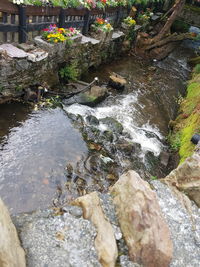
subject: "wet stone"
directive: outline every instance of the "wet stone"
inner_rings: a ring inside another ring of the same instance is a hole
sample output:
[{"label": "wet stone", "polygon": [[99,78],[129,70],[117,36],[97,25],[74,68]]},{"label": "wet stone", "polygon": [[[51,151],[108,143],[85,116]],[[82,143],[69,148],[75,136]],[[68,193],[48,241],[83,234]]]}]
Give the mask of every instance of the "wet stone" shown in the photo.
[{"label": "wet stone", "polygon": [[116,120],[115,119],[110,117],[107,117],[100,120],[101,123],[102,121],[102,123],[107,125],[110,128],[108,129],[119,134],[122,134],[123,130],[123,127],[121,123],[120,123]]},{"label": "wet stone", "polygon": [[99,121],[96,117],[92,115],[88,115],[86,118],[86,121],[90,124],[95,125],[99,125]]}]

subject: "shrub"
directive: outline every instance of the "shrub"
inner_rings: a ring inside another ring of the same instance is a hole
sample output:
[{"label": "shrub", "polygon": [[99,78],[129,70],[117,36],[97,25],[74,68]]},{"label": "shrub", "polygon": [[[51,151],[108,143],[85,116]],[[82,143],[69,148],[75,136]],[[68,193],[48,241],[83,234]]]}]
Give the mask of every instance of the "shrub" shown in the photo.
[{"label": "shrub", "polygon": [[69,80],[76,81],[78,77],[77,63],[73,63],[73,64],[66,66],[60,69],[59,73],[62,79],[64,79],[66,81],[71,81]]}]

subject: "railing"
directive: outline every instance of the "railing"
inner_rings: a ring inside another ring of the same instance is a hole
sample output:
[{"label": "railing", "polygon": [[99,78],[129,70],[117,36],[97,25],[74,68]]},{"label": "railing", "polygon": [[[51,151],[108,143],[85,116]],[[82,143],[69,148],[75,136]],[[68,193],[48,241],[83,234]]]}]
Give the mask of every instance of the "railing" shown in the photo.
[{"label": "railing", "polygon": [[105,10],[95,9],[89,10],[81,8],[79,9],[75,9],[71,8],[67,9],[63,9],[58,7],[47,7],[25,6],[18,6],[13,4],[7,0],[0,0],[0,43],[4,43],[15,42],[24,43],[28,40],[32,40],[36,36],[40,34],[42,29],[52,24],[56,24],[60,27],[75,27],[80,29],[83,34],[87,34],[89,29],[90,24],[94,21],[96,17],[108,18],[110,22],[117,26],[122,18],[126,17],[128,13],[128,9],[120,7],[116,8],[106,8]]}]

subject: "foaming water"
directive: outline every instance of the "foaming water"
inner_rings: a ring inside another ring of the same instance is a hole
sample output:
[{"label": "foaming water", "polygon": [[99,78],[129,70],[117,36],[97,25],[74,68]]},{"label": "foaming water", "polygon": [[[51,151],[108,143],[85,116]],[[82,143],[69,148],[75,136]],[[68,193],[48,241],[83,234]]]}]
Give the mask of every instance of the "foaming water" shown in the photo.
[{"label": "foaming water", "polygon": [[[78,104],[74,104],[68,107],[64,107],[65,110],[70,113],[82,115],[84,118],[88,115],[92,115],[99,119],[110,117],[115,119],[122,124],[123,128],[124,128],[123,133],[128,134],[126,138],[133,142],[141,145],[141,154],[137,156],[144,158],[146,152],[149,151],[153,152],[155,156],[159,155],[163,147],[162,142],[158,140],[157,135],[161,141],[163,137],[156,126],[150,125],[148,121],[144,124],[137,123],[139,118],[141,115],[138,109],[139,104],[142,109],[142,104],[138,103],[138,99],[139,93],[135,92],[134,94],[122,95],[118,95],[114,97],[110,97],[103,105],[96,108],[92,108],[88,107]],[[109,130],[108,126],[100,122],[99,129],[103,131],[105,130]],[[146,133],[152,133],[153,137],[149,137]]]}]

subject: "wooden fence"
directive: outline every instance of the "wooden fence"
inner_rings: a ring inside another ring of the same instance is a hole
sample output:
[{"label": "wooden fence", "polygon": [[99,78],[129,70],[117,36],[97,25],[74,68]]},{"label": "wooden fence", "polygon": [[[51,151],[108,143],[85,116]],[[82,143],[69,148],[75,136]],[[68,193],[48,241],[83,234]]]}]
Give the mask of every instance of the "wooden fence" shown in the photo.
[{"label": "wooden fence", "polygon": [[90,10],[81,8],[77,9],[72,8],[64,9],[57,7],[47,7],[25,6],[19,6],[13,4],[7,0],[0,0],[0,43],[4,43],[15,42],[24,43],[32,39],[36,36],[40,34],[42,29],[49,26],[51,24],[55,24],[61,27],[75,27],[80,29],[84,35],[88,33],[89,25],[94,21],[96,17],[108,18],[110,22],[117,26],[122,18],[126,17],[128,13],[128,9],[120,7],[116,8],[106,8],[105,10],[95,9]]}]

